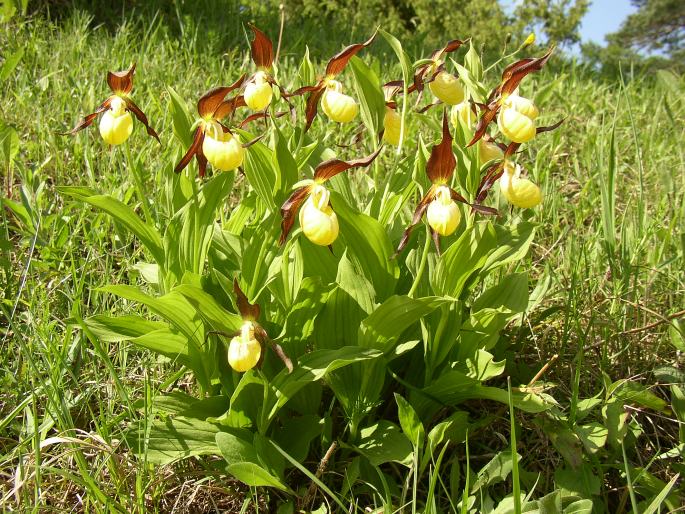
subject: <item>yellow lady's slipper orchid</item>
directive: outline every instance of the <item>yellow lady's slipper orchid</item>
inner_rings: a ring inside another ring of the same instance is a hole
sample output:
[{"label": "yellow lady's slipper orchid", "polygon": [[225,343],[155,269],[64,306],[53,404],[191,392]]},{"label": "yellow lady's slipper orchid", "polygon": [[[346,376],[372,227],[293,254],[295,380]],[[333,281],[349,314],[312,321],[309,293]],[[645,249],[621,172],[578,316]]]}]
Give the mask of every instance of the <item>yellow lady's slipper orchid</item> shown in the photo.
[{"label": "yellow lady's slipper orchid", "polygon": [[428,223],[433,230],[442,236],[449,236],[454,232],[459,224],[461,218],[461,214],[456,204],[451,197],[451,193],[448,187],[443,185],[437,187],[434,198],[428,206],[426,215]]},{"label": "yellow lady's slipper orchid", "polygon": [[537,108],[532,101],[514,94],[503,100],[501,109],[498,116],[498,126],[503,135],[512,141],[518,143],[524,143],[529,141],[535,137],[536,133],[536,127],[535,120],[539,113]]},{"label": "yellow lady's slipper orchid", "polygon": [[102,137],[105,142],[110,145],[118,145],[124,143],[129,137],[133,130],[133,122],[131,114],[126,110],[126,103],[121,97],[114,95],[111,100],[109,109],[106,110],[101,118],[99,125],[99,130]]},{"label": "yellow lady's slipper orchid", "polygon": [[347,123],[353,120],[358,112],[358,106],[355,100],[351,97],[342,93],[342,86],[340,82],[332,79],[327,82],[326,89],[323,94],[321,100],[321,107],[325,114],[332,120],[339,123]]},{"label": "yellow lady's slipper orchid", "polygon": [[536,36],[534,32],[531,32],[527,37],[524,42],[522,46],[524,47],[532,45],[536,40]]},{"label": "yellow lady's slipper orchid", "polygon": [[244,92],[244,101],[250,109],[257,111],[262,111],[271,103],[273,92],[271,84],[268,82],[266,74],[264,71],[258,71],[255,75],[253,81],[246,86]]},{"label": "yellow lady's slipper orchid", "polygon": [[504,158],[504,153],[500,147],[495,143],[491,141],[486,141],[485,139],[481,139],[479,142],[478,154],[481,165],[487,162],[496,160],[500,160]]},{"label": "yellow lady's slipper orchid", "polygon": [[241,165],[244,158],[245,150],[242,145],[238,136],[224,131],[222,126],[217,121],[211,121],[206,123],[205,132],[205,136],[202,145],[203,154],[214,167],[222,171],[229,171],[234,169]]},{"label": "yellow lady's slipper orchid", "polygon": [[401,116],[393,109],[387,106],[386,109],[384,119],[384,126],[383,139],[394,146],[398,146],[400,141],[401,129]]},{"label": "yellow lady's slipper orchid", "polygon": [[464,100],[464,91],[457,77],[445,71],[441,71],[437,75],[429,84],[429,87],[434,96],[443,102],[449,105],[454,105],[458,104]]},{"label": "yellow lady's slipper orchid", "polygon": [[499,180],[500,188],[502,194],[508,202],[517,207],[524,208],[531,208],[539,205],[542,201],[542,194],[540,188],[528,179],[520,177],[521,172],[521,168],[519,164],[514,165],[511,161],[506,161],[502,175]]},{"label": "yellow lady's slipper orchid", "polygon": [[239,336],[233,337],[229,344],[228,353],[228,360],[229,364],[235,371],[244,372],[252,368],[259,362],[261,355],[261,345],[255,337],[255,327],[251,321],[245,321],[241,328],[241,332]]},{"label": "yellow lady's slipper orchid", "polygon": [[339,227],[337,216],[330,206],[330,192],[323,186],[318,184],[312,188],[310,195],[299,212],[299,218],[301,227],[306,237],[315,244],[322,246],[327,246],[333,243],[337,239],[339,232]]},{"label": "yellow lady's slipper orchid", "polygon": [[453,106],[450,112],[450,121],[455,128],[460,122],[465,127],[470,128],[477,118],[470,105],[466,100]]},{"label": "yellow lady's slipper orchid", "polygon": [[155,130],[151,127],[145,114],[134,102],[131,97],[131,92],[133,88],[133,78],[135,71],[135,63],[127,71],[107,72],[107,82],[113,94],[100,104],[95,111],[82,118],[72,130],[62,133],[73,135],[93,124],[99,115],[103,115],[99,124],[99,131],[104,141],[110,145],[119,145],[125,142],[131,134],[133,129],[133,115],[145,126],[148,135],[155,138],[159,143],[159,138]]}]

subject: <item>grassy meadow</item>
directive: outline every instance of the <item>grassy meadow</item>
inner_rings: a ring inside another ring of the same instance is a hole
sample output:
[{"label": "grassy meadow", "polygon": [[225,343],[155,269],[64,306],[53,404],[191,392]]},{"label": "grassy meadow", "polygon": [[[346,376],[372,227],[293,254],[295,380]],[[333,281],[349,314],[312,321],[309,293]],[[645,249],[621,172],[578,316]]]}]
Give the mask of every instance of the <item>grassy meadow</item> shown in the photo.
[{"label": "grassy meadow", "polygon": [[[172,218],[171,170],[185,150],[175,136],[169,85],[185,101],[194,119],[196,99],[214,86],[231,83],[251,67],[245,19],[227,10],[216,16],[173,9],[158,12],[141,6],[139,11],[95,12],[66,8],[52,16],[16,17],[0,26],[0,119],[17,130],[18,153],[10,160],[3,142],[0,278],[2,289],[0,376],[0,509],[11,512],[277,512],[377,512],[553,512],[568,496],[591,501],[567,512],[638,512],[673,512],[682,510],[685,395],[682,353],[685,349],[685,124],[685,79],[665,71],[653,76],[633,76],[628,63],[616,81],[601,80],[580,65],[560,58],[527,79],[522,88],[542,110],[546,125],[565,118],[559,129],[542,135],[522,150],[529,176],[542,188],[544,203],[532,211],[507,207],[494,188],[490,197],[509,220],[537,223],[534,242],[514,270],[527,270],[530,295],[524,312],[509,320],[492,352],[507,370],[492,381],[506,393],[507,383],[537,387],[557,402],[551,411],[533,413],[485,399],[469,399],[459,407],[469,414],[467,438],[433,448],[422,471],[392,459],[366,469],[354,452],[353,432],[335,433],[336,417],[285,474],[290,491],[243,484],[226,473],[222,458],[203,454],[161,465],[134,448],[126,434],[133,424],[152,422],[157,398],[173,391],[202,395],[186,367],[126,341],[112,342],[84,331],[82,320],[99,314],[152,316],[139,304],[101,289],[108,285],[146,284],[148,252],[129,231],[106,214],[58,190],[65,186],[84,186],[119,199],[161,229]],[[143,193],[150,201],[143,210],[125,147],[107,148],[93,126],[75,136],[60,136],[107,97],[106,71],[124,69],[138,63],[133,96],[160,135],[161,146],[137,124],[127,145],[140,166]],[[286,26],[277,73],[286,90],[298,81],[305,44],[317,71],[341,46],[366,39],[375,27],[330,35]],[[319,115],[307,136],[347,158],[369,155],[375,148],[368,137],[355,142],[358,122],[339,130]],[[381,37],[358,56],[385,81],[402,77],[395,53]],[[236,174],[234,190],[215,218],[221,227],[237,223],[230,215],[250,187],[248,179]],[[386,148],[368,174],[385,176],[412,165]],[[429,148],[438,140],[439,108],[418,116],[423,142]],[[398,212],[401,222],[390,231],[395,246],[413,210],[414,199]],[[376,407],[381,415],[397,424],[397,409],[391,392]],[[337,411],[337,398],[324,387],[320,415]],[[361,468],[354,488],[345,482],[353,465]],[[409,397],[408,376],[391,390]],[[406,143],[403,158],[417,152],[415,137]],[[352,72],[345,72],[342,80],[353,97]],[[286,138],[292,136],[287,115],[279,122]],[[370,189],[357,169],[354,187]],[[262,28],[277,42],[277,23]],[[554,493],[547,505],[525,506]],[[20,55],[13,70],[7,66],[10,55]],[[430,53],[417,54],[407,45],[412,62]],[[335,440],[339,449],[320,462]],[[259,121],[248,129],[256,132],[267,124]],[[443,419],[453,412],[445,409],[434,418]],[[525,50],[539,56],[545,48]]]}]

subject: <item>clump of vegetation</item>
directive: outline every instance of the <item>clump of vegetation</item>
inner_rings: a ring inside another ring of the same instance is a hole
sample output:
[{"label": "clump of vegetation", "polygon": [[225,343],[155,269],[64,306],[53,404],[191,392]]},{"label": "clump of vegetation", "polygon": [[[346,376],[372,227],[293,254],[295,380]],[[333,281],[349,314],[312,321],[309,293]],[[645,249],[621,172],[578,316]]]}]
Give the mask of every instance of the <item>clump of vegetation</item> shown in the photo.
[{"label": "clump of vegetation", "polygon": [[[19,101],[0,130],[7,172],[2,263],[8,343],[2,408],[4,504],[110,511],[174,510],[187,501],[189,511],[248,508],[270,511],[579,512],[675,509],[680,503],[680,458],[683,379],[679,367],[683,242],[677,230],[682,217],[682,177],[673,171],[683,105],[675,95],[680,79],[663,73],[658,83],[602,84],[572,67],[555,76],[546,70],[554,50],[538,50],[531,36],[493,62],[484,61],[473,40],[451,40],[413,63],[398,38],[383,30],[319,63],[280,52],[264,31],[249,25],[252,64],[234,51],[220,58],[196,39],[171,42],[162,21],[145,27],[149,38],[137,39],[141,27],[123,25],[112,39],[88,28],[91,19],[75,15],[53,36],[54,26],[39,18],[11,22],[22,47],[10,48],[0,75]],[[112,69],[111,48],[118,49],[117,65],[138,64],[107,75],[110,97],[99,72]],[[65,138],[56,132],[98,104]],[[396,61],[379,60],[370,52],[379,47]],[[184,98],[198,97],[196,119]],[[671,131],[657,130],[662,119],[670,120]],[[189,71],[180,54],[197,60]]]}]

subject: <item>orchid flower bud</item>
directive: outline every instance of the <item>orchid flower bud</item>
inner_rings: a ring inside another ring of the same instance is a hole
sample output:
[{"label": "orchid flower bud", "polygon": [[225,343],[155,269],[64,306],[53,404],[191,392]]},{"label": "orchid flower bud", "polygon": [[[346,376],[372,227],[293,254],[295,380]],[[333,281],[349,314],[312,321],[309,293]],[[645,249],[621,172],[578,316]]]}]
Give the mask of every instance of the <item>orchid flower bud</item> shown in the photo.
[{"label": "orchid flower bud", "polygon": [[271,85],[268,81],[266,73],[263,71],[259,71],[255,74],[253,82],[251,82],[245,87],[244,94],[244,98],[245,102],[250,109],[257,111],[262,111],[271,103],[273,92]]},{"label": "orchid flower bud", "polygon": [[355,100],[351,97],[342,93],[342,87],[341,83],[335,80],[329,80],[321,99],[321,107],[325,114],[333,121],[340,123],[346,123],[352,121],[358,113],[358,106]]},{"label": "orchid flower bud", "polygon": [[453,106],[450,112],[450,120],[453,126],[457,127],[460,122],[465,128],[470,128],[476,120],[477,116],[473,111],[470,104],[466,101],[463,101]]},{"label": "orchid flower bud", "polygon": [[330,205],[330,193],[323,185],[315,185],[312,190],[309,197],[300,210],[299,215],[300,224],[304,234],[313,243],[322,246],[327,246],[333,243],[339,235],[339,227],[337,216],[333,211]]},{"label": "orchid flower bud", "polygon": [[204,155],[212,166],[222,171],[229,171],[234,169],[242,164],[244,157],[245,151],[237,135],[235,136],[229,132],[224,132],[223,127],[216,121],[206,122],[205,129],[205,135],[202,148]]},{"label": "orchid flower bud", "polygon": [[126,103],[120,96],[113,96],[110,104],[110,108],[106,110],[101,119],[99,125],[99,129],[101,136],[106,143],[110,145],[118,145],[124,143],[129,137],[133,130],[133,123],[131,114],[126,110]]},{"label": "orchid flower bud", "polygon": [[495,143],[491,141],[487,141],[483,139],[479,139],[479,145],[478,150],[479,160],[481,165],[487,162],[496,160],[500,160],[504,158],[504,153],[500,147]]},{"label": "orchid flower bud", "polygon": [[499,182],[502,194],[508,202],[517,207],[524,208],[531,208],[539,205],[542,201],[542,194],[540,188],[528,179],[520,177],[521,172],[521,168],[519,164],[514,165],[511,161],[506,161],[504,165],[504,170]]},{"label": "orchid flower bud", "polygon": [[251,321],[247,321],[242,325],[240,335],[233,337],[229,344],[228,353],[228,360],[229,364],[235,371],[244,372],[252,368],[259,362],[261,355],[261,344],[256,339],[254,333],[254,326]]},{"label": "orchid flower bud", "polygon": [[441,236],[447,236],[453,234],[459,224],[461,218],[461,214],[455,202],[452,200],[450,191],[447,186],[438,186],[434,198],[429,205],[427,209],[427,219],[431,228]]},{"label": "orchid flower bud", "polygon": [[390,144],[397,146],[399,145],[401,132],[401,116],[393,109],[386,107],[384,119],[384,126],[383,139]]},{"label": "orchid flower bud", "polygon": [[443,102],[449,105],[454,105],[458,104],[464,100],[464,91],[457,77],[445,71],[441,71],[437,75],[429,84],[429,87],[434,96]]},{"label": "orchid flower bud", "polygon": [[536,36],[534,32],[531,32],[527,37],[524,42],[522,46],[524,47],[529,46],[535,43],[536,39]]},{"label": "orchid flower bud", "polygon": [[498,116],[498,126],[503,135],[512,141],[518,143],[524,143],[529,141],[535,137],[536,133],[536,129],[535,120],[539,113],[537,108],[532,101],[514,94],[508,97],[503,101],[502,108]]}]

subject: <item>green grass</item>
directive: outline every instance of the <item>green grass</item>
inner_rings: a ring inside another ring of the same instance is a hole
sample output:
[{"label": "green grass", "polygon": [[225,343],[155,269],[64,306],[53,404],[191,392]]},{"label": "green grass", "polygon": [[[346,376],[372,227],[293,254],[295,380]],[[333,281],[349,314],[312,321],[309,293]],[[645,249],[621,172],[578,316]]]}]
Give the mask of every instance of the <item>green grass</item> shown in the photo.
[{"label": "green grass", "polygon": [[[246,498],[265,511],[263,494],[226,479],[216,461],[191,460],[160,470],[135,458],[124,443],[124,429],[148,407],[153,396],[174,386],[191,389],[186,376],[173,376],[169,364],[128,344],[101,345],[76,328],[76,320],[94,313],[135,313],[136,306],[97,291],[109,283],[135,283],[142,249],[106,216],[59,196],[55,186],[86,185],[133,203],[134,191],[121,149],[107,150],[91,129],[73,138],[58,135],[105,98],[105,72],[138,62],[134,97],[161,133],[164,152],[138,128],[131,139],[145,164],[147,188],[162,187],[161,170],[178,145],[173,141],[167,84],[190,103],[211,86],[232,82],[248,64],[240,17],[202,32],[201,16],[130,17],[114,15],[110,24],[94,27],[88,15],[74,10],[55,23],[37,17],[0,26],[3,57],[23,47],[24,54],[15,71],[0,84],[0,118],[17,129],[21,146],[12,170],[11,197],[1,215],[0,282],[2,289],[0,376],[0,506],[6,510],[166,512],[238,511]],[[665,73],[655,77],[631,77],[627,67],[621,82],[601,82],[590,71],[569,64],[536,78],[538,99],[548,121],[567,117],[560,129],[541,138],[530,152],[529,173],[544,190],[545,202],[532,216],[541,225],[529,259],[541,299],[526,316],[507,330],[509,364],[529,378],[558,354],[538,383],[557,386],[549,391],[572,420],[583,412],[582,398],[608,398],[610,383],[623,379],[639,383],[671,405],[672,383],[683,382],[681,350],[685,350],[684,324],[668,318],[685,308],[685,157],[684,152],[685,80]],[[635,439],[617,452],[597,452],[588,467],[601,479],[595,504],[613,512],[629,512],[636,502],[644,509],[684,467],[678,445],[685,442],[677,419],[685,420],[682,400],[668,412],[649,409],[649,401],[637,397],[628,410]],[[535,416],[494,409],[495,427],[507,437],[509,426],[519,425],[514,450],[520,454],[515,483],[536,484],[535,497],[554,490],[555,471],[564,460]],[[507,445],[488,431],[468,435],[470,469],[476,470]],[[449,489],[449,462],[436,452],[436,472],[418,491],[419,499],[429,491]],[[300,62],[294,49],[285,47],[279,73],[293,77]],[[460,511],[461,488],[453,497],[455,511]],[[668,492],[678,506],[679,483]],[[303,463],[313,474],[317,462]],[[323,123],[316,121],[313,131],[323,131]]]}]

